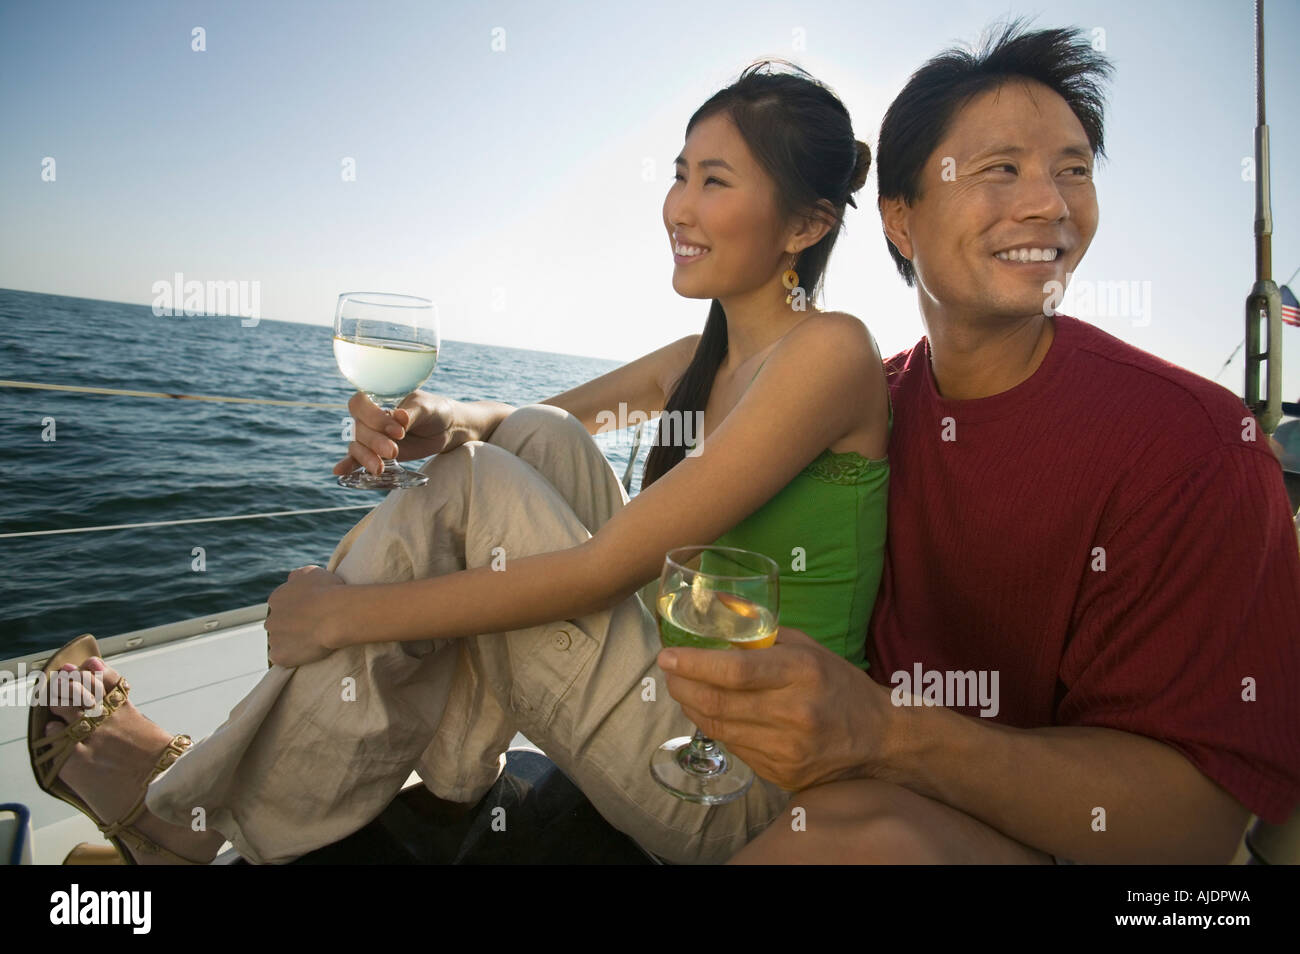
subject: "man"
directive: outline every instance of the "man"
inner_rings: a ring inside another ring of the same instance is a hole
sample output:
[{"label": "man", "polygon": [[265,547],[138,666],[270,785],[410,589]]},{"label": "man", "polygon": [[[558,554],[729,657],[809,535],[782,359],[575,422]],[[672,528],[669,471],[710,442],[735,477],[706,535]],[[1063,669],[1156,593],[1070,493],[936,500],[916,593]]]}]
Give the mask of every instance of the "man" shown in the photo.
[{"label": "man", "polygon": [[871,671],[866,676],[789,629],[768,652],[719,654],[673,648],[660,654],[671,693],[706,734],[722,740],[762,776],[794,791],[802,825],[778,820],[737,855],[736,861],[1107,862],[1223,863],[1230,860],[1250,814],[1281,824],[1300,799],[1300,560],[1278,463],[1241,402],[1223,389],[1072,318],[1048,315],[1095,234],[1099,215],[1091,171],[1103,148],[1100,84],[1111,67],[1074,31],[1025,32],[1013,24],[976,56],[949,50],[919,69],[892,104],[882,125],[878,150],[879,206],[889,249],[906,283],[916,287],[927,338],[887,362],[895,411],[887,562],[871,626]]}]

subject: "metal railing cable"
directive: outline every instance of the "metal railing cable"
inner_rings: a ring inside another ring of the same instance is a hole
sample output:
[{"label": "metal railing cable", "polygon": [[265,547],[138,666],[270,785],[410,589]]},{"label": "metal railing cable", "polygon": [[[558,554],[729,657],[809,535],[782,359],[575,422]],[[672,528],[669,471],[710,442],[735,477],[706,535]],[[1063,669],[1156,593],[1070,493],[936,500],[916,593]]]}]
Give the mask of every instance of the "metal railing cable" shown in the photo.
[{"label": "metal railing cable", "polygon": [[378,503],[315,508],[210,517],[176,519],[172,520],[57,529],[0,533],[0,539],[105,531],[201,523],[231,521],[286,516],[313,514],[374,508]]},{"label": "metal railing cable", "polygon": [[199,401],[208,402],[271,405],[276,406],[347,410],[347,404],[322,403],[269,399],[190,394],[169,392],[145,391],[70,385],[56,385],[33,382],[6,380],[0,380],[0,387],[57,391],[115,396],[126,396]]},{"label": "metal railing cable", "polygon": [[[207,402],[270,405],[275,406],[346,410],[347,404],[337,404],[283,400],[121,389],[86,386],[62,385],[0,379],[0,387],[104,395],[202,401]],[[214,522],[219,522],[324,513],[374,508],[378,503],[361,504],[229,515],[56,529],[0,533],[0,539],[32,537]]]}]

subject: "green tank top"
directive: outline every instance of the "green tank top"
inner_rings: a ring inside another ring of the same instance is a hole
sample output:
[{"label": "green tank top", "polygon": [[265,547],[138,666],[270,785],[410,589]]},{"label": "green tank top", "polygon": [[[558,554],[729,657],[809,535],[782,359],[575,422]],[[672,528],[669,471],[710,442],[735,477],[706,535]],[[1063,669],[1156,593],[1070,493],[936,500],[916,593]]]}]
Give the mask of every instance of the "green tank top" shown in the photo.
[{"label": "green tank top", "polygon": [[[833,453],[827,448],[770,500],[718,539],[715,545],[738,547],[764,554],[780,566],[779,617],[781,625],[798,629],[864,670],[868,667],[866,656],[867,628],[882,575],[886,529],[889,458],[869,459],[855,452]],[[892,431],[892,402],[888,420]]]}]

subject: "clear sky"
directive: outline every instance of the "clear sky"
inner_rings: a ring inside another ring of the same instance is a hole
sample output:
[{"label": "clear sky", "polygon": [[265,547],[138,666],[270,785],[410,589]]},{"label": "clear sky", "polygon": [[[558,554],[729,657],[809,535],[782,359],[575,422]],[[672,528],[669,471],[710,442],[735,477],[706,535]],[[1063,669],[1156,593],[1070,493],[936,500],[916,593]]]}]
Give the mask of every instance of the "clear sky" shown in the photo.
[{"label": "clear sky", "polygon": [[[951,42],[974,40],[994,19],[1029,14],[1037,26],[1083,26],[1117,65],[1107,124],[1108,161],[1098,172],[1101,227],[1076,282],[1137,282],[1150,293],[1147,316],[1094,317],[1096,325],[1211,378],[1241,338],[1243,303],[1253,277],[1253,184],[1243,180],[1242,161],[1253,152],[1253,4],[1248,0],[1181,2],[817,2],[364,2],[20,2],[2,0],[0,18],[0,286],[147,304],[159,279],[259,281],[263,317],[328,324],[339,292],[362,289],[425,295],[440,303],[444,337],[627,360],[704,326],[708,303],[677,297],[660,210],[690,113],[752,60],[765,54],[793,59],[836,90],[873,149],[884,110],[915,67]],[[880,233],[873,173],[831,261],[823,306],[855,313],[871,327],[888,355],[923,335],[914,294],[897,278]],[[1270,0],[1266,10],[1269,115],[1272,121],[1274,272],[1280,283],[1300,264],[1300,2]],[[1287,329],[1286,399],[1300,399],[1300,329]],[[1219,380],[1240,391],[1240,359]],[[55,182],[40,177],[45,156],[56,159]],[[191,50],[194,27],[205,30],[206,51]],[[355,182],[341,175],[344,157],[355,159]]]}]

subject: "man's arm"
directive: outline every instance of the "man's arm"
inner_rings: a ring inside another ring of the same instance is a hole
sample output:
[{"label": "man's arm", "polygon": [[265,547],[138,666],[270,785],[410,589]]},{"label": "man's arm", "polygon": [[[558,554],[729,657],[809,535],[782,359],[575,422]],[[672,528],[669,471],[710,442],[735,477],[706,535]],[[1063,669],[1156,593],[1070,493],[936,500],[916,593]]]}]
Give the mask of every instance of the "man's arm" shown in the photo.
[{"label": "man's arm", "polygon": [[722,740],[764,777],[792,790],[842,778],[877,777],[944,802],[1033,847],[1079,861],[1228,861],[1251,809],[1272,821],[1287,817],[1300,790],[1300,657],[1294,635],[1300,615],[1300,559],[1276,465],[1254,449],[1232,447],[1198,461],[1144,496],[1103,538],[1108,568],[1083,580],[1059,677],[1065,691],[1056,708],[1057,726],[1018,729],[939,708],[893,705],[889,690],[801,634],[784,629],[776,647],[752,654],[677,650],[677,665],[661,656],[671,692],[705,733]]},{"label": "man's arm", "polygon": [[1078,727],[1010,728],[943,708],[893,705],[889,690],[800,632],[782,627],[776,646],[760,652],[730,653],[675,648],[659,654],[670,692],[704,734],[721,740],[760,775],[792,791],[839,779],[874,778],[899,784],[965,812],[1018,841],[1055,855],[1087,863],[1224,863],[1230,860],[1250,813],[1170,747],[1144,737],[1109,729]]},{"label": "man's arm", "polygon": [[970,814],[1014,839],[1058,856],[1085,863],[1144,863],[1219,864],[1230,862],[1251,813],[1171,747],[1142,736],[1106,728],[1080,727],[1012,728],[940,708],[896,708],[892,726],[882,734],[885,750],[879,764],[895,782]]}]

